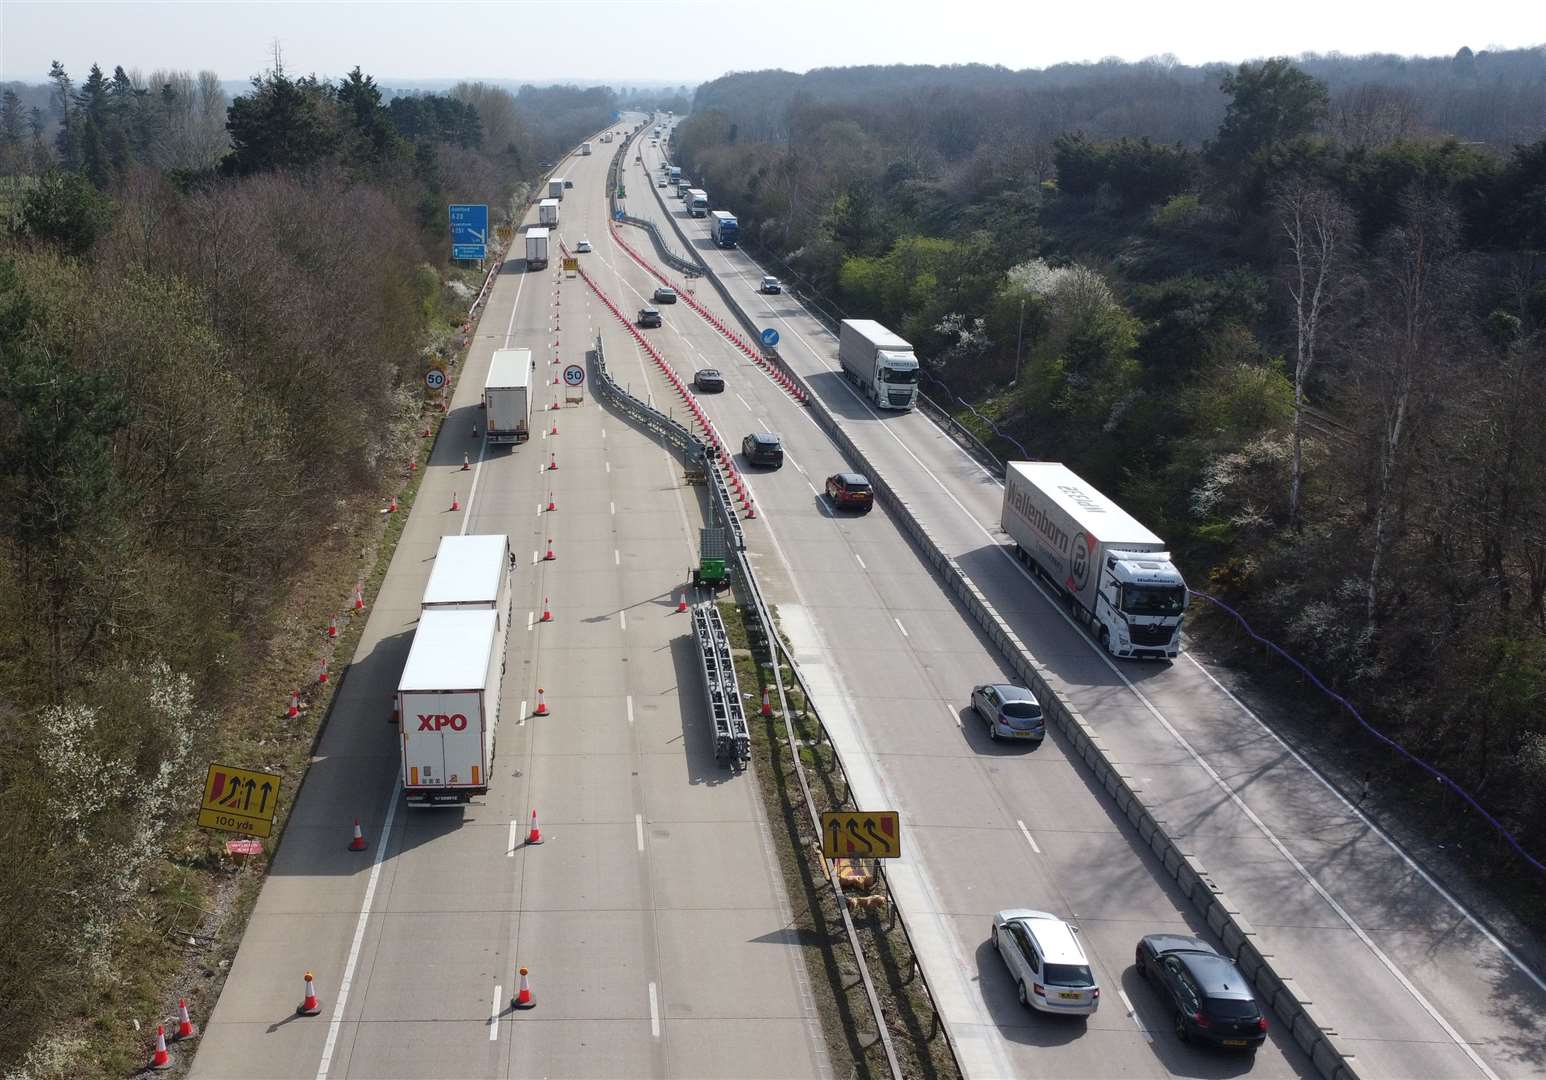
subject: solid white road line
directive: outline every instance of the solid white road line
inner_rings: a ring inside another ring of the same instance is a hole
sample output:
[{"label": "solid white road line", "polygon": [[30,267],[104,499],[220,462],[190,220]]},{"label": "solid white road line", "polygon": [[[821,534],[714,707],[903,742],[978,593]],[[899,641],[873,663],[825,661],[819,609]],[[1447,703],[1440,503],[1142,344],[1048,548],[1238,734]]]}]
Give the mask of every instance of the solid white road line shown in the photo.
[{"label": "solid white road line", "polygon": [[642,853],[644,850],[644,834],[641,814],[636,814],[636,839],[638,851]]},{"label": "solid white road line", "polygon": [[346,964],[339,986],[336,1003],[315,1080],[326,1080],[343,1020],[344,1012],[354,973],[359,957],[384,857],[389,844],[399,798],[398,782],[394,779],[393,788],[389,797],[380,838],[377,845]]},{"label": "solid white road line", "polygon": [[501,984],[495,984],[491,1009],[491,1020],[489,1036],[489,1041],[496,1041],[499,1028],[499,1018],[503,997]]},{"label": "solid white road line", "polygon": [[904,638],[911,638],[909,633],[900,619],[894,616],[893,619]]},{"label": "solid white road line", "polygon": [[[513,857],[515,852],[519,833],[519,829],[520,823],[518,819],[512,819],[510,823],[509,836],[507,846],[507,857]],[[521,712],[524,716],[524,707]],[[496,998],[499,996],[496,991]]]},{"label": "solid white road line", "polygon": [[958,728],[964,728],[959,712],[947,704],[946,709],[952,720]]},{"label": "solid white road line", "polygon": [[1130,1000],[1124,991],[1119,988],[1117,992],[1125,1007],[1129,1016],[1133,1021],[1141,1035],[1149,1042],[1153,1043],[1153,1037],[1138,1016]]},{"label": "solid white road line", "polygon": [[859,556],[855,551],[854,556],[861,568],[867,570],[867,566],[861,556]]},{"label": "solid white road line", "polygon": [[1034,852],[1039,855],[1042,853],[1024,822],[1017,819],[1017,824],[1024,837]]},{"label": "solid white road line", "polygon": [[660,1021],[657,986],[653,981],[649,983],[648,990],[650,1003],[651,1023],[652,1036],[656,1038],[660,1037]]}]

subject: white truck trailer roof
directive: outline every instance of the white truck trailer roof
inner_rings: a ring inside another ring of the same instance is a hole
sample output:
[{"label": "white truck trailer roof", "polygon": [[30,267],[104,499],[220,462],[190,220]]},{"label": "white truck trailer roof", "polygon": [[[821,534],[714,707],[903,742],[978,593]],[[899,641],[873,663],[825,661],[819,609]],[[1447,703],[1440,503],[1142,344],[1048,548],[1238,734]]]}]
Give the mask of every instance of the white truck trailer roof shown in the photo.
[{"label": "white truck trailer roof", "polygon": [[497,603],[504,576],[508,571],[508,543],[505,534],[445,536],[441,538],[434,565],[421,602],[426,607],[465,605],[484,603],[492,606]]},{"label": "white truck trailer roof", "polygon": [[1007,469],[1018,473],[1029,483],[1042,492],[1093,538],[1103,543],[1112,544],[1120,551],[1122,544],[1150,544],[1157,550],[1164,550],[1164,541],[1063,464],[1054,462],[1008,462]]},{"label": "white truck trailer roof", "polygon": [[489,610],[431,608],[422,613],[399,684],[399,692],[439,690],[449,691],[486,689],[490,655],[497,633],[497,613]]},{"label": "white truck trailer roof", "polygon": [[913,351],[911,344],[875,320],[859,319],[857,320],[843,320],[843,325],[850,327],[876,349],[883,351]]},{"label": "white truck trailer roof", "polygon": [[523,388],[529,386],[532,361],[531,349],[502,349],[494,351],[485,384],[486,388]]},{"label": "white truck trailer roof", "polygon": [[555,207],[559,206],[559,200],[555,198],[550,197],[548,198],[544,198],[539,201],[539,208],[548,206]]}]

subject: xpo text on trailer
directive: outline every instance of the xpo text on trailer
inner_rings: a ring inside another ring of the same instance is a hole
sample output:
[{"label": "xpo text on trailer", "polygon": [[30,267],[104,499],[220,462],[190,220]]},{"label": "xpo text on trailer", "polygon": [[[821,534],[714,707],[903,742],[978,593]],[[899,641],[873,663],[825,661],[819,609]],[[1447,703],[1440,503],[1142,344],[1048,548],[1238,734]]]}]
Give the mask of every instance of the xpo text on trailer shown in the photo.
[{"label": "xpo text on trailer", "polygon": [[397,692],[404,792],[409,805],[464,802],[487,793],[498,720],[504,649],[499,612],[461,609],[431,609],[422,612]]}]

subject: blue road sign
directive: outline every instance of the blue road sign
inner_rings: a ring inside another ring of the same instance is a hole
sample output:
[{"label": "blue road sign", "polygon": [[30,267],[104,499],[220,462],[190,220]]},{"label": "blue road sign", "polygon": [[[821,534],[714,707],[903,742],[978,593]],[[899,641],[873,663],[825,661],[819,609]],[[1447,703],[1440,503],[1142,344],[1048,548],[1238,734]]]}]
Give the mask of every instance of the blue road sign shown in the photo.
[{"label": "blue road sign", "polygon": [[620,112],[614,111],[612,114],[612,121],[615,122],[620,119]]},{"label": "blue road sign", "polygon": [[773,328],[765,328],[761,334],[761,341],[763,345],[769,348],[776,347],[780,339],[778,331]]},{"label": "blue road sign", "polygon": [[451,204],[449,209],[452,249],[452,258],[460,260],[481,260],[486,257],[488,233],[488,209],[486,205],[463,204]]},{"label": "blue road sign", "polygon": [[619,209],[614,212],[614,216],[615,220],[622,221],[625,216],[625,212]]}]

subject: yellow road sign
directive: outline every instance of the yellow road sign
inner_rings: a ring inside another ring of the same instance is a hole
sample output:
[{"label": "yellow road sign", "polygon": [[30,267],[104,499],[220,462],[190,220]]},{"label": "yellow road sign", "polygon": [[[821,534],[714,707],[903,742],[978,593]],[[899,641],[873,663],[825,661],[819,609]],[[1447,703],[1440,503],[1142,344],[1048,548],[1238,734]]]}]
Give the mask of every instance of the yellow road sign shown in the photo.
[{"label": "yellow road sign", "polygon": [[496,236],[501,242],[509,243],[513,236],[513,230],[511,226],[497,226],[495,230]]},{"label": "yellow road sign", "polygon": [[278,774],[235,768],[213,762],[209,767],[198,822],[199,826],[260,837],[269,837],[277,808],[281,778]]},{"label": "yellow road sign", "polygon": [[562,270],[569,272],[577,272],[579,267],[579,260],[575,257],[565,257],[562,261]]},{"label": "yellow road sign", "polygon": [[832,858],[900,858],[901,852],[899,813],[894,811],[831,811],[822,813],[822,845],[824,857]]}]

